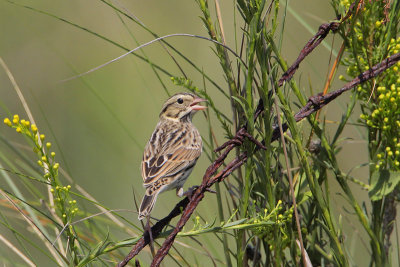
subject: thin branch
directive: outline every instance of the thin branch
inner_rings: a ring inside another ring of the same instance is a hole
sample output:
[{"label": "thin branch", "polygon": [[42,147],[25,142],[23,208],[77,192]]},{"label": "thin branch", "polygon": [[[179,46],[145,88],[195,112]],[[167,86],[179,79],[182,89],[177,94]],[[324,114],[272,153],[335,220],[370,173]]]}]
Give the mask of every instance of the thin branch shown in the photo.
[{"label": "thin branch", "polygon": [[320,109],[339,96],[343,93],[352,89],[358,85],[377,76],[381,73],[395,64],[400,60],[400,52],[387,58],[370,69],[364,72],[358,76],[348,83],[342,88],[332,92],[325,95],[320,94],[310,97],[307,103],[295,116],[296,122],[297,122],[308,116],[316,111]]},{"label": "thin branch", "polygon": [[349,8],[345,16],[339,21],[335,21],[328,23],[322,24],[319,28],[318,32],[310,39],[301,51],[297,59],[288,69],[282,76],[278,82],[278,87],[282,86],[284,82],[290,80],[298,68],[300,64],[305,58],[307,56],[323,41],[330,31],[335,32],[343,22],[347,20],[353,12],[354,7],[356,2],[354,2]]},{"label": "thin branch", "polygon": [[[152,227],[151,228],[153,238],[156,238],[161,232],[166,225],[168,225],[171,220],[172,219],[177,216],[181,214],[183,209],[188,205],[189,201],[190,200],[186,197],[177,204],[174,208],[169,214],[169,215],[159,221]],[[118,266],[124,266],[135,256],[150,242],[150,240],[148,232],[146,231],[142,237],[139,240],[131,251],[126,257],[125,259],[118,264]]]},{"label": "thin branch", "polygon": [[66,82],[83,76],[102,68],[132,53],[149,45],[164,39],[172,37],[182,36],[187,37],[191,37],[206,40],[217,44],[225,48],[229,51],[236,57],[246,66],[245,62],[236,54],[236,52],[229,47],[215,40],[202,36],[191,34],[181,33],[177,33],[175,34],[171,34],[159,37],[141,45],[109,61],[91,69],[83,73],[61,80],[60,83]]}]

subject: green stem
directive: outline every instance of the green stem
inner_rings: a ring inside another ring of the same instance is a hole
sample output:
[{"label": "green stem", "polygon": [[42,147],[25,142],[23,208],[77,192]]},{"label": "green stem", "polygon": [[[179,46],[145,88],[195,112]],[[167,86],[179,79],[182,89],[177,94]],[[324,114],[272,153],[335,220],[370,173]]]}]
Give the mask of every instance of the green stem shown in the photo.
[{"label": "green stem", "polygon": [[277,87],[276,93],[279,98],[282,105],[282,109],[284,113],[286,118],[292,135],[295,142],[302,166],[304,170],[308,184],[317,204],[321,211],[328,230],[327,232],[333,244],[334,254],[336,262],[339,266],[348,266],[348,262],[339,239],[337,235],[337,232],[334,221],[329,208],[323,196],[323,192],[317,179],[313,175],[305,152],[301,140],[300,135],[298,131],[296,126],[296,122],[288,104],[280,88]]}]

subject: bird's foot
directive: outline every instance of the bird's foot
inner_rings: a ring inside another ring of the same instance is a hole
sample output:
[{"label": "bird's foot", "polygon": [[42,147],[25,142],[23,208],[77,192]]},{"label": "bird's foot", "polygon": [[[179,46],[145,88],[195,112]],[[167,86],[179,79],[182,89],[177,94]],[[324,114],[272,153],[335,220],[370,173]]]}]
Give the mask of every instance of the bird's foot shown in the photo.
[{"label": "bird's foot", "polygon": [[184,196],[184,191],[182,187],[178,188],[176,190],[176,194],[179,198],[180,197]]},{"label": "bird's foot", "polygon": [[[177,196],[181,197],[185,196],[189,198],[193,195],[194,191],[200,187],[198,186],[193,186],[189,188],[188,189],[188,190],[184,192],[182,188],[177,189],[176,193],[177,195]],[[205,192],[206,191],[211,193],[215,193],[217,192],[209,188],[206,188]]]},{"label": "bird's foot", "polygon": [[183,195],[188,197],[190,199],[196,189],[200,187],[198,186],[193,186],[189,188],[188,189],[188,190],[183,193]]}]

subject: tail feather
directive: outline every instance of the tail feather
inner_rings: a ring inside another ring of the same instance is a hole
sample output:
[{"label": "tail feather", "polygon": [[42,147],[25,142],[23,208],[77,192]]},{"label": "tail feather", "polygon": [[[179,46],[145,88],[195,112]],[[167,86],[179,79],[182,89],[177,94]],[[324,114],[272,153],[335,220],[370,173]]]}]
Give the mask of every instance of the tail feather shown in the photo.
[{"label": "tail feather", "polygon": [[152,195],[148,195],[146,194],[143,198],[140,206],[138,218],[139,220],[143,220],[142,219],[150,214],[153,208],[157,198],[158,194],[158,192]]}]

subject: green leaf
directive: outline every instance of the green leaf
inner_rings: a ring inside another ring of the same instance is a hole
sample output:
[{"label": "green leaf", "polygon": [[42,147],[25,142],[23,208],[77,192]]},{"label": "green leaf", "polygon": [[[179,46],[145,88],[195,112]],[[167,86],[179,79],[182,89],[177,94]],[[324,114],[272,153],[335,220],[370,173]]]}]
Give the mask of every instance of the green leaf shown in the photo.
[{"label": "green leaf", "polygon": [[226,228],[227,227],[232,227],[243,223],[248,219],[242,219],[232,222],[228,223],[224,225],[222,226]]},{"label": "green leaf", "polygon": [[107,235],[104,241],[99,242],[99,244],[85,257],[78,263],[77,267],[85,266],[89,263],[94,260],[99,256],[103,254],[108,246],[114,242],[108,241],[109,237],[109,233],[107,233]]},{"label": "green leaf", "polygon": [[387,170],[381,170],[383,171],[375,172],[373,173],[371,179],[371,189],[369,192],[369,196],[372,201],[376,201],[381,199],[385,196],[393,191],[396,186],[400,181],[400,172],[391,172]]},{"label": "green leaf", "polygon": [[248,120],[249,118],[247,117],[248,113],[249,107],[248,103],[244,97],[240,96],[234,97],[236,96],[232,96],[232,100],[233,99],[238,103],[239,103],[242,108],[243,111],[247,118]]}]

